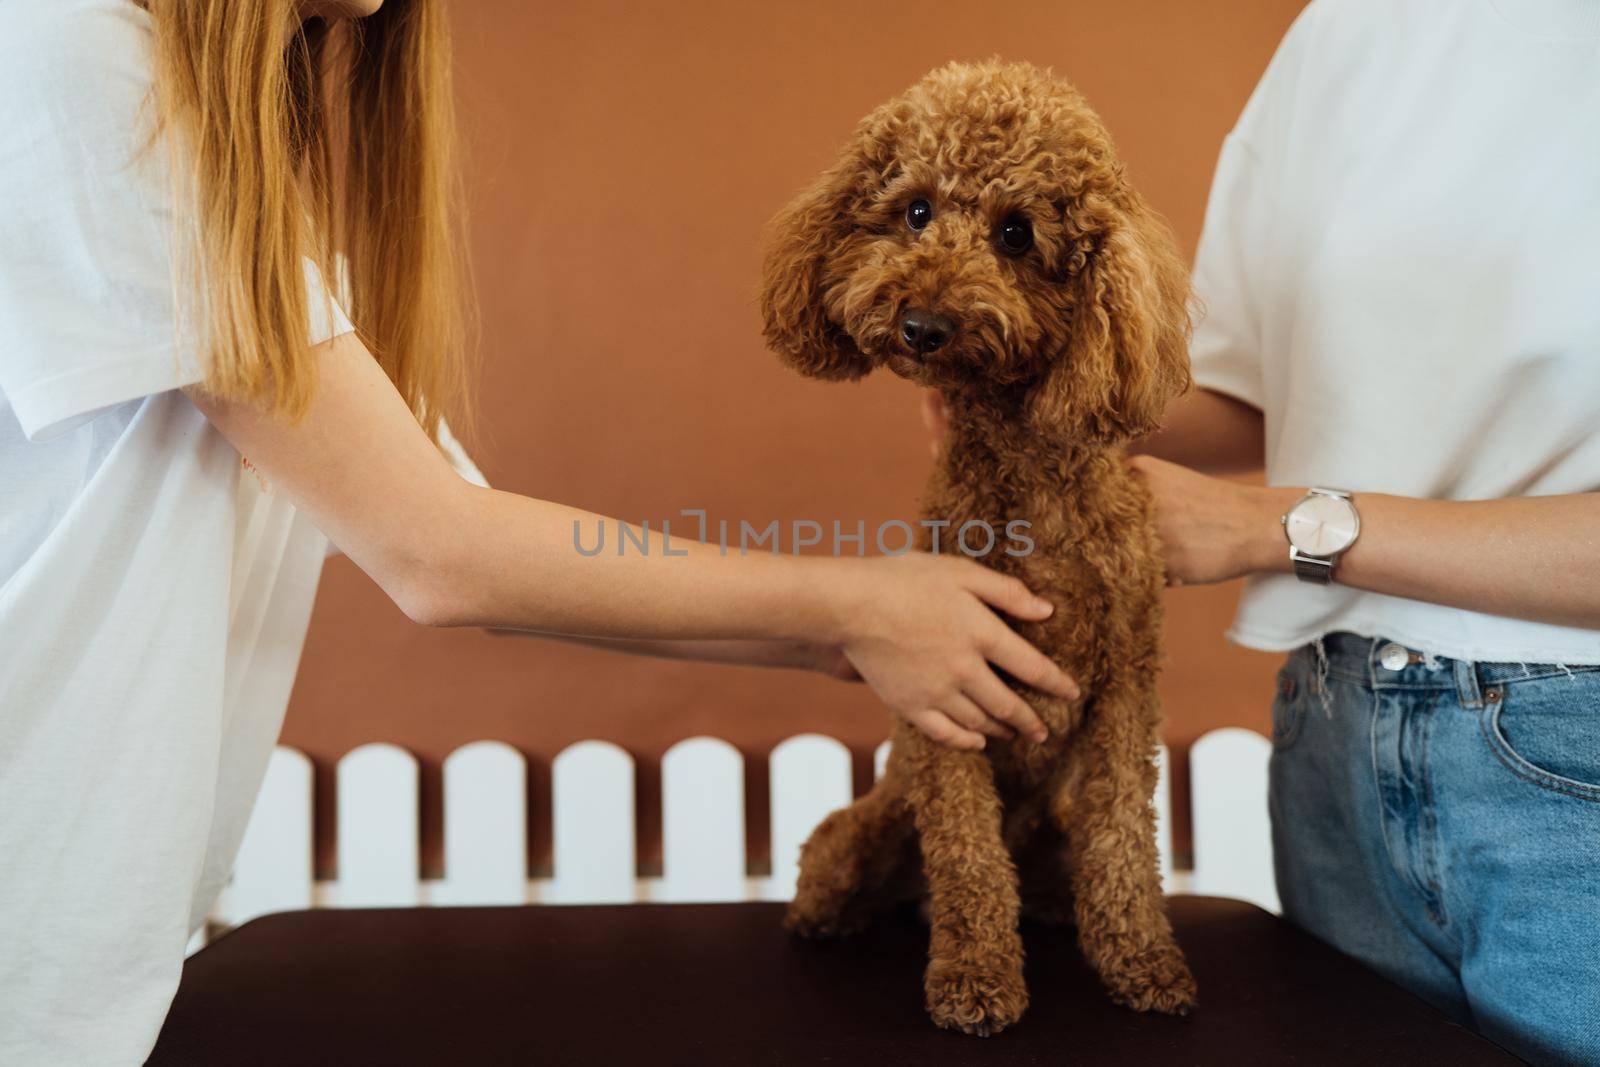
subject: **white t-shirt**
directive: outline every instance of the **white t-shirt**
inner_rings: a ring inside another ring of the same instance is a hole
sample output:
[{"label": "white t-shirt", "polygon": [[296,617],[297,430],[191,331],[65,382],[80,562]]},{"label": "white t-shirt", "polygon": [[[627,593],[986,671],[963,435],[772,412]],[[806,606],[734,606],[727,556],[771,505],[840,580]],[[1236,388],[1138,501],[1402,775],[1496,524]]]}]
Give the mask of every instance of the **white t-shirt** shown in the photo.
[{"label": "white t-shirt", "polygon": [[[1459,501],[1600,490],[1600,46],[1600,3],[1584,0],[1315,0],[1291,28],[1220,154],[1197,260],[1195,284],[1209,311],[1196,332],[1192,356],[1197,383],[1253,404],[1264,412],[1268,482],[1366,491]],[[1339,629],[1393,640],[1453,658],[1600,664],[1600,632],[1533,623],[1273,575],[1250,581],[1230,636],[1249,647],[1284,651]]]},{"label": "white t-shirt", "polygon": [[[226,880],[286,707],[328,541],[252,471],[177,388],[201,380],[197,349],[177,323],[171,261],[172,202],[162,145],[150,151],[152,65],[149,17],[127,0],[0,0],[0,1064],[139,1064],[152,1046],[179,977],[185,943]],[[313,344],[352,328],[310,268]],[[482,481],[456,449],[457,470]]]}]

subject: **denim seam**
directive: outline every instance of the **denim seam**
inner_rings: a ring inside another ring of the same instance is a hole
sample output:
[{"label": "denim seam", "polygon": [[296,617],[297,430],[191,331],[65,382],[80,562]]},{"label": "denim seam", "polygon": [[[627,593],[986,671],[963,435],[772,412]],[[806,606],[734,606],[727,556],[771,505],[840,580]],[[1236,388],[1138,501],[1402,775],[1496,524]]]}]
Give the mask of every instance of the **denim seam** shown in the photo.
[{"label": "denim seam", "polygon": [[1430,747],[1432,728],[1436,709],[1430,709],[1423,721],[1418,770],[1421,777],[1424,804],[1422,826],[1424,837],[1422,848],[1425,891],[1428,898],[1426,912],[1437,928],[1444,932],[1449,928],[1443,909],[1443,897],[1438,875],[1437,852],[1437,821],[1433,798]]},{"label": "denim seam", "polygon": [[1369,723],[1369,755],[1372,763],[1373,779],[1378,807],[1378,825],[1386,859],[1391,870],[1398,877],[1403,875],[1396,862],[1396,850],[1390,839],[1388,802],[1384,775],[1379,753],[1378,737],[1382,711],[1381,705],[1382,697],[1378,691],[1372,690],[1372,705]]},{"label": "denim seam", "polygon": [[1331,720],[1333,715],[1333,704],[1331,694],[1331,665],[1323,639],[1320,635],[1314,643],[1316,662],[1316,691],[1324,716]]},{"label": "denim seam", "polygon": [[1336,666],[1329,669],[1329,676],[1375,690],[1412,690],[1416,691],[1441,690],[1456,689],[1455,681],[1417,682],[1382,681],[1370,678],[1366,673],[1358,674]]},{"label": "denim seam", "polygon": [[1281,737],[1275,735],[1271,740],[1274,749],[1280,751],[1288,750],[1298,738],[1303,724],[1304,712],[1300,704],[1300,697],[1304,689],[1291,676],[1288,692],[1284,693],[1280,688],[1279,698],[1283,707],[1283,716],[1288,723]]},{"label": "denim seam", "polygon": [[[1372,688],[1406,690],[1440,690],[1459,689],[1458,684],[1453,678],[1427,682],[1409,682],[1371,679],[1365,672],[1359,673],[1338,666],[1329,665],[1329,676]],[[1503,687],[1531,681],[1539,681],[1562,677],[1564,672],[1553,671],[1544,673],[1498,678],[1491,677],[1487,684],[1493,687]],[[1575,669],[1575,674],[1584,672]]]},{"label": "denim seam", "polygon": [[[1354,671],[1335,662],[1329,664],[1328,671],[1329,676],[1373,688],[1405,690],[1439,690],[1459,688],[1459,683],[1454,678],[1420,682],[1376,679],[1371,671]],[[1523,682],[1545,680],[1569,674],[1578,674],[1600,671],[1600,665],[1592,666],[1579,665],[1565,669],[1556,668],[1534,673],[1519,674],[1502,678],[1491,676],[1487,684],[1497,687],[1503,687]],[[1482,684],[1483,668],[1491,664],[1480,662],[1474,664]]]},{"label": "denim seam", "polygon": [[[1538,673],[1527,673],[1498,678],[1490,675],[1489,685],[1502,688],[1524,682],[1546,680],[1564,676],[1575,679],[1576,675],[1600,670],[1600,666],[1584,666],[1566,667],[1557,664],[1555,668]],[[1484,669],[1488,664],[1478,663],[1480,682],[1485,674]]]},{"label": "denim seam", "polygon": [[1486,702],[1479,715],[1480,732],[1491,751],[1500,762],[1517,777],[1540,788],[1590,802],[1600,803],[1600,787],[1544,771],[1515,752],[1491,720],[1498,718],[1498,707],[1503,705],[1503,701]]}]

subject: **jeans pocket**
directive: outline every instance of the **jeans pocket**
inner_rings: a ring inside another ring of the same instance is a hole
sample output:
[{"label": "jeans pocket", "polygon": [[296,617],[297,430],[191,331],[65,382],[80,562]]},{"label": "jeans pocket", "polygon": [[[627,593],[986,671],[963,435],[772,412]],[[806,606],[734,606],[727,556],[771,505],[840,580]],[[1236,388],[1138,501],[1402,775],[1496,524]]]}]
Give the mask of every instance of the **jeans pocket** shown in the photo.
[{"label": "jeans pocket", "polygon": [[1272,705],[1272,732],[1271,741],[1274,749],[1281,752],[1290,748],[1298,737],[1304,714],[1304,693],[1305,685],[1296,656],[1291,655],[1277,674],[1276,688]]},{"label": "jeans pocket", "polygon": [[1495,756],[1520,778],[1552,791],[1600,802],[1600,680],[1593,671],[1573,676],[1563,675],[1506,684],[1499,689],[1499,700],[1485,700],[1480,722],[1486,740]]}]

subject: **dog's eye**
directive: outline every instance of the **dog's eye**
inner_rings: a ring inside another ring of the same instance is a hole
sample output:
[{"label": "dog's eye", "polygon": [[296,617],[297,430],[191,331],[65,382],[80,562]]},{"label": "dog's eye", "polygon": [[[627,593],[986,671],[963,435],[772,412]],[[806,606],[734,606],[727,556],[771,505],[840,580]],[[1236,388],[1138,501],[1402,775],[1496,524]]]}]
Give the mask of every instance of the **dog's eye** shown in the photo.
[{"label": "dog's eye", "polygon": [[1004,220],[999,231],[998,239],[1003,251],[1013,255],[1018,255],[1027,251],[1033,243],[1033,231],[1027,219],[1019,215],[1011,215]]},{"label": "dog's eye", "polygon": [[933,217],[932,207],[927,200],[919,198],[911,202],[907,207],[905,217],[907,226],[913,231],[921,231],[930,223]]}]

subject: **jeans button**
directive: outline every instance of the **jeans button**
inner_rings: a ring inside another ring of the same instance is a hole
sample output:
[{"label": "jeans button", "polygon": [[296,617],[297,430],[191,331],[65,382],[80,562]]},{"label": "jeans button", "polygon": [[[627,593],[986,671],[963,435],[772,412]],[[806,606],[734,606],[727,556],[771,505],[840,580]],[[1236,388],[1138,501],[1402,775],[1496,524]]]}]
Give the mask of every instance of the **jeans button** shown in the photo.
[{"label": "jeans button", "polygon": [[1399,671],[1410,663],[1410,653],[1404,646],[1391,642],[1384,645],[1379,652],[1379,662],[1385,668],[1392,671]]}]

